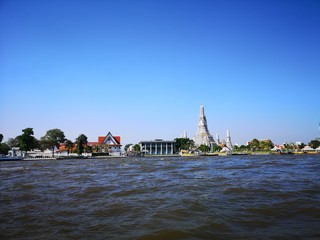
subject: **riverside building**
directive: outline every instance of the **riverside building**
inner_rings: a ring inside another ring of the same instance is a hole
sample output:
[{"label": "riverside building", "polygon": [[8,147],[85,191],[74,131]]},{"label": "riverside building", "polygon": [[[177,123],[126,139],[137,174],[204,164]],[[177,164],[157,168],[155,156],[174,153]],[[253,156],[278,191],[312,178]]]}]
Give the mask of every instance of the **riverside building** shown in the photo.
[{"label": "riverside building", "polygon": [[156,139],[152,141],[142,141],[138,144],[140,144],[141,152],[145,154],[146,155],[171,155],[175,153],[175,141],[165,140],[160,139]]}]

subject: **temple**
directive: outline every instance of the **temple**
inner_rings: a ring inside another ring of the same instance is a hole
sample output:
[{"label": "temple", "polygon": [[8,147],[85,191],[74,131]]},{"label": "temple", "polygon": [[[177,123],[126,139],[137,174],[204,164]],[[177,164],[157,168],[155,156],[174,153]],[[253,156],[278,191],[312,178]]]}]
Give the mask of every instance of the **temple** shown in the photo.
[{"label": "temple", "polygon": [[211,147],[215,142],[213,138],[208,129],[206,117],[204,111],[204,107],[202,104],[200,107],[200,114],[198,123],[197,130],[196,134],[193,139],[196,146],[205,145]]}]

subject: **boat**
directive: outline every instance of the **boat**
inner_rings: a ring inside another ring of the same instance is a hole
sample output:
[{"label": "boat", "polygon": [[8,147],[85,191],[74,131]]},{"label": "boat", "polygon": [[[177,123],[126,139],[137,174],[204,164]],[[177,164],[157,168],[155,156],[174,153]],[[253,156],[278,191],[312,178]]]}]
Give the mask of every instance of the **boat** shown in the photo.
[{"label": "boat", "polygon": [[191,157],[195,156],[195,154],[190,152],[186,150],[181,150],[179,153],[180,156],[185,157]]}]

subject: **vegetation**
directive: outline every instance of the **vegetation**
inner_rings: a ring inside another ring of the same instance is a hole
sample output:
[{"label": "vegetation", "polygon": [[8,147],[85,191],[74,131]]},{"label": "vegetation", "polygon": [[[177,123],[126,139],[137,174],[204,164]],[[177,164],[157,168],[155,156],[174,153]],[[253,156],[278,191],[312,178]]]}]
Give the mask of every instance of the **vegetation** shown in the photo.
[{"label": "vegetation", "polygon": [[70,152],[70,150],[74,147],[74,143],[70,140],[67,139],[65,142],[65,147],[67,148],[68,156]]},{"label": "vegetation", "polygon": [[25,151],[29,151],[38,147],[38,140],[32,135],[34,135],[33,128],[27,128],[22,130],[23,134],[17,137],[17,138],[19,145],[20,150]]},{"label": "vegetation", "polygon": [[19,147],[19,142],[18,137],[14,138],[9,138],[7,142],[6,143],[11,150],[13,147]]},{"label": "vegetation", "polygon": [[311,148],[315,149],[319,147],[320,145],[320,139],[318,138],[314,140],[311,140],[308,144]]},{"label": "vegetation", "polygon": [[139,144],[134,144],[136,145],[131,144],[127,144],[127,146],[126,144],[124,150],[127,151],[128,151],[129,147],[132,146],[133,146],[133,150],[136,152],[140,152],[141,150],[141,148]]},{"label": "vegetation", "polygon": [[[87,145],[87,138],[84,134],[80,134],[78,138],[76,138],[76,142],[73,142],[65,138],[64,132],[59,129],[54,129],[48,130],[44,136],[40,138],[40,141],[34,137],[34,133],[33,128],[27,128],[22,130],[22,134],[14,138],[10,138],[3,144],[3,135],[0,133],[0,154],[8,155],[8,151],[14,147],[19,147],[23,151],[29,151],[36,148],[43,150],[50,148],[53,152],[52,155],[54,158],[54,151],[55,147],[59,148],[60,144],[64,143],[69,155],[76,144],[75,152],[81,155],[84,151],[89,152],[99,152],[108,153],[108,146],[103,146],[97,145],[93,147]],[[249,145],[234,146],[233,151],[236,152],[258,151],[269,152],[274,146],[271,140],[259,140],[255,138],[247,144]],[[194,141],[188,138],[175,138],[177,151],[184,150],[195,150]],[[307,145],[303,143],[284,143],[282,150],[287,151],[300,151]],[[320,146],[320,138],[316,138],[308,143],[311,148],[315,149]],[[135,152],[140,152],[141,150],[139,144],[128,144],[124,148],[125,152],[132,145]],[[209,152],[210,148],[204,144],[197,148],[197,149],[205,153]],[[212,148],[212,152],[219,152],[222,148],[215,144]]]},{"label": "vegetation", "polygon": [[134,151],[136,152],[140,152],[141,148],[140,150],[140,145],[139,144],[135,144],[133,147]]},{"label": "vegetation", "polygon": [[212,152],[218,152],[222,150],[222,148],[221,147],[217,145],[213,145],[212,148]]},{"label": "vegetation", "polygon": [[54,158],[54,149],[55,147],[59,148],[60,143],[66,142],[65,141],[65,137],[64,132],[59,129],[50,129],[52,130],[48,130],[45,136],[41,137],[40,142],[41,147],[42,145],[42,149],[49,148],[53,149],[52,150],[52,155]]},{"label": "vegetation", "polygon": [[[246,148],[250,151],[270,151],[274,146],[274,145],[271,140],[264,140],[260,141],[256,139],[251,140]],[[242,148],[244,148],[243,146]]]},{"label": "vegetation", "polygon": [[81,134],[76,140],[77,147],[76,148],[77,154],[80,155],[83,153],[88,141],[87,142],[87,137],[83,134]]},{"label": "vegetation", "polygon": [[206,153],[210,151],[210,147],[206,145],[203,145],[203,144],[199,146],[198,149],[199,150],[203,153]]},{"label": "vegetation", "polygon": [[177,138],[175,139],[176,143],[176,148],[178,151],[183,150],[188,150],[194,148],[194,141],[188,138]]},{"label": "vegetation", "polygon": [[0,134],[0,154],[2,154],[7,155],[9,150],[10,150],[10,148],[6,143],[2,143],[3,138],[3,134]]},{"label": "vegetation", "polygon": [[124,148],[124,151],[127,151],[130,146],[134,144],[126,144]]}]

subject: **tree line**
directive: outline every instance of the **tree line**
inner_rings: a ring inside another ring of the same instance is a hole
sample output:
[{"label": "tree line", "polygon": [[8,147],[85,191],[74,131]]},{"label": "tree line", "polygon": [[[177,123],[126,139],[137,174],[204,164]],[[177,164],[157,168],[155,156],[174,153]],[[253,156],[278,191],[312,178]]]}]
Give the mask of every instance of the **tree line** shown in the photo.
[{"label": "tree line", "polygon": [[56,128],[47,131],[45,135],[40,138],[39,140],[34,137],[34,133],[33,128],[27,128],[22,130],[22,134],[14,138],[9,138],[7,142],[2,143],[3,138],[3,134],[0,133],[0,154],[4,154],[7,155],[9,150],[14,147],[18,147],[22,151],[29,151],[35,149],[39,149],[43,151],[47,149],[51,149],[54,157],[54,149],[60,147],[60,144],[64,144],[64,145],[68,152],[68,155],[73,149],[78,154],[82,154],[84,151],[91,152],[90,146],[87,146],[87,138],[84,134],[80,134],[75,140],[74,142],[66,138],[64,132],[61,130]]},{"label": "tree line", "polygon": [[[248,151],[252,152],[259,151],[270,151],[274,146],[273,142],[270,140],[263,140],[259,141],[258,139],[254,138],[246,145],[243,145],[239,146],[235,145],[233,147],[233,151],[236,152],[243,152]],[[186,138],[176,138],[176,149],[179,150],[192,150],[196,149],[201,151],[202,152],[218,152],[223,149],[221,148],[225,145],[223,144],[219,145],[215,145],[211,148],[208,146],[204,145],[200,145],[200,146],[196,148],[194,144],[193,140]],[[306,144],[302,143],[298,144],[292,143],[285,143],[284,146],[287,151],[301,150],[302,149],[306,146]],[[307,145],[309,146],[314,149],[318,148],[320,145],[320,138],[316,138],[316,139],[310,141]]]}]

